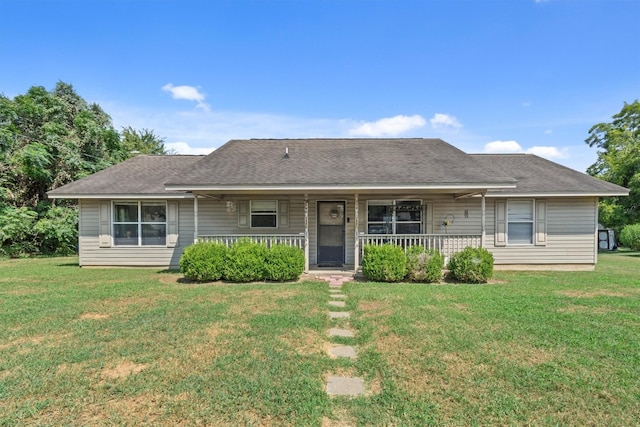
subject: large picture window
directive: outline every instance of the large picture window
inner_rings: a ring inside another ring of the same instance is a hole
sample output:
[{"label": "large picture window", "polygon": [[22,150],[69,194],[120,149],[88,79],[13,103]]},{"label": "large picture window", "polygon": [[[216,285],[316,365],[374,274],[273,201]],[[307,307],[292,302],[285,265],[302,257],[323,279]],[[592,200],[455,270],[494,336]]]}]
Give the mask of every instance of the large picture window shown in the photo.
[{"label": "large picture window", "polygon": [[422,214],[423,206],[421,202],[417,200],[389,200],[385,201],[369,201],[367,209],[367,234],[420,234],[422,231]]},{"label": "large picture window", "polygon": [[165,246],[167,233],[166,202],[153,202],[127,201],[125,202],[114,202],[113,207],[113,244],[116,246]]},{"label": "large picture window", "polygon": [[534,228],[534,204],[533,200],[509,200],[507,204],[507,243],[513,245],[528,245],[533,244]]}]

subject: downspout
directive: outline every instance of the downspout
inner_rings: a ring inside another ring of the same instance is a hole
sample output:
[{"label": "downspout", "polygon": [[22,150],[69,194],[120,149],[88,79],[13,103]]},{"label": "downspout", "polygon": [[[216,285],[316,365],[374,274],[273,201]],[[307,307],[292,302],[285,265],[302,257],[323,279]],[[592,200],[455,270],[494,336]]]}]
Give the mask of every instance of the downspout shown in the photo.
[{"label": "downspout", "polygon": [[309,212],[308,195],[305,193],[304,198],[304,245],[305,265],[304,270],[307,274],[309,271],[309,263],[310,265],[309,258]]},{"label": "downspout", "polygon": [[485,238],[486,227],[485,225],[486,219],[486,206],[485,197],[486,193],[484,191],[481,195],[481,246],[483,249],[486,245]]},{"label": "downspout", "polygon": [[355,235],[354,252],[354,268],[357,272],[359,264],[359,251],[360,247],[359,240],[359,196],[356,192],[355,196],[354,209],[354,224],[355,230],[354,237]]},{"label": "downspout", "polygon": [[199,235],[198,226],[198,195],[195,193],[193,193],[194,201],[193,205],[194,215],[194,243],[198,243],[198,233]]}]

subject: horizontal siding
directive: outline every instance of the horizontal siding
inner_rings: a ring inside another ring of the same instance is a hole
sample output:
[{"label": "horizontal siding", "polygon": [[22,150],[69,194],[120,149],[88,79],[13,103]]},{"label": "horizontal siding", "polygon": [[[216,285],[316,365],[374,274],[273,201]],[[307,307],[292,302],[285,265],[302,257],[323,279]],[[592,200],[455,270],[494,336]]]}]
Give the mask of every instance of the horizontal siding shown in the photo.
[{"label": "horizontal siding", "polygon": [[487,232],[486,241],[487,247],[494,255],[496,264],[596,264],[596,240],[595,233],[597,213],[597,198],[554,198],[546,199],[547,205],[547,244],[543,246],[516,246],[494,247],[495,217],[495,200],[487,198]]},{"label": "horizontal siding", "polygon": [[[486,246],[494,255],[497,264],[595,264],[596,243],[595,232],[597,199],[591,197],[579,198],[547,198],[547,246],[520,246],[494,247],[494,231],[495,198],[486,198]],[[122,247],[102,248],[98,247],[99,221],[99,203],[104,200],[86,200],[80,200],[79,248],[81,265],[112,265],[117,266],[138,265],[176,267],[184,248],[193,242],[194,231],[193,200],[179,200],[179,237],[177,248],[151,247]],[[391,194],[359,195],[359,232],[366,233],[367,219],[367,201],[372,200],[414,199],[423,201],[433,208],[433,234],[481,234],[481,198],[454,199],[451,195],[435,195],[426,193],[401,196]],[[238,228],[237,212],[228,201],[202,198],[198,202],[198,235],[219,234],[293,234],[304,233],[304,201],[302,196],[261,197],[261,199],[287,201],[289,205],[289,226],[276,229],[260,229]],[[317,264],[317,201],[346,201],[346,217],[350,220],[345,224],[346,264],[354,264],[355,231],[355,196],[335,197],[329,194],[309,196],[310,264]],[[233,203],[260,199],[259,197],[233,197]],[[445,218],[453,219],[453,223],[446,227],[442,224]]]},{"label": "horizontal siding", "polygon": [[85,199],[80,201],[79,254],[79,261],[81,266],[150,266],[170,268],[177,268],[184,248],[193,242],[194,229],[193,224],[193,200],[180,200],[178,212],[179,233],[177,246],[173,248],[161,247],[119,247],[101,248],[98,244],[99,220],[99,204],[108,200],[93,200]]}]

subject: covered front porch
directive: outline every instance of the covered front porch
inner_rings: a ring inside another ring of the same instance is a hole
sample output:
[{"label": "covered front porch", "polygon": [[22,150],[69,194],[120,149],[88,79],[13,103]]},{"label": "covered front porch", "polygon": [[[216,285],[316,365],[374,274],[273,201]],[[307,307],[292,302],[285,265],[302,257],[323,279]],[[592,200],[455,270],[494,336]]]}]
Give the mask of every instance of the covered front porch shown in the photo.
[{"label": "covered front porch", "polygon": [[327,269],[345,271],[355,271],[360,267],[365,245],[397,244],[405,249],[414,246],[435,249],[448,256],[468,246],[481,247],[485,245],[485,199],[483,194],[466,195],[434,193],[414,194],[373,193],[369,194],[226,194],[216,195],[195,193],[194,198],[194,242],[215,242],[229,246],[242,239],[267,245],[283,244],[301,248],[305,255],[305,272]]}]

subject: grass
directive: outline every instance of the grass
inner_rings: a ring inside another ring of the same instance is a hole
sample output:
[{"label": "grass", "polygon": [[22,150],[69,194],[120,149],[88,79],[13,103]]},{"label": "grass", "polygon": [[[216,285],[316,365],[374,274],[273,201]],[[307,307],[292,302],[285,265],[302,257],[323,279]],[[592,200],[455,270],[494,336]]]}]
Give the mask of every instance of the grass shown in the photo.
[{"label": "grass", "polygon": [[[0,260],[0,425],[422,425],[637,425],[640,414],[640,253],[622,253],[602,254],[596,272],[499,272],[489,285],[441,285],[349,283],[344,288],[350,320],[329,320],[327,284],[312,281],[293,284],[181,284],[177,274],[145,269],[79,269],[75,258]],[[329,374],[359,375],[366,379],[367,395],[356,398],[329,398],[323,391]],[[332,343],[355,344],[358,348],[357,360],[331,359],[326,352],[328,328],[341,325],[358,331],[355,338],[331,338]]]}]

